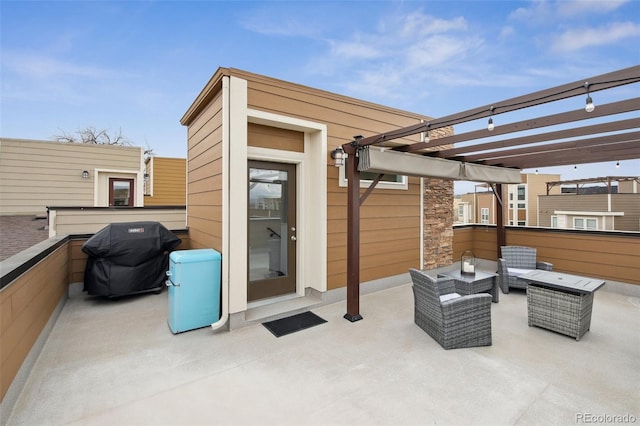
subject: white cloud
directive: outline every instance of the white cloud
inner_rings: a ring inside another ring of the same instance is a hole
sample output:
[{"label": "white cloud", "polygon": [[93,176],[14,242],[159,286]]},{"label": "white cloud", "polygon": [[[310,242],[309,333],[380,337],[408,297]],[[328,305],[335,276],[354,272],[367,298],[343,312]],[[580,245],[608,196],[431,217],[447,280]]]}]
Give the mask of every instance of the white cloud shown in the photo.
[{"label": "white cloud", "polygon": [[314,38],[318,36],[316,26],[310,24],[305,20],[276,15],[267,11],[255,12],[250,15],[246,15],[238,22],[246,29],[261,34],[273,36],[296,37],[309,37]]},{"label": "white cloud", "polygon": [[340,58],[353,59],[373,59],[382,56],[383,54],[379,49],[372,44],[356,40],[357,41],[334,42],[330,42],[331,46],[331,55]]},{"label": "white cloud", "polygon": [[517,9],[510,14],[509,19],[524,22],[531,25],[548,25],[555,22],[560,18],[564,19],[587,15],[605,14],[614,11],[630,0],[560,0],[556,1],[540,0],[533,0],[529,7],[522,7]]},{"label": "white cloud", "polygon": [[3,67],[21,76],[39,79],[47,79],[55,76],[82,77],[103,77],[109,75],[114,75],[113,71],[102,68],[89,65],[75,64],[69,61],[42,54],[6,51],[3,51]]},{"label": "white cloud", "polygon": [[515,34],[516,33],[515,29],[511,26],[507,26],[503,27],[500,33],[500,38],[503,39],[507,38]]},{"label": "white cloud", "polygon": [[400,19],[401,21],[401,28],[398,34],[404,37],[419,37],[431,34],[435,34],[457,30],[467,30],[467,21],[462,17],[458,17],[451,20],[447,20],[436,18],[435,17],[418,12],[414,12]]},{"label": "white cloud", "polygon": [[608,0],[604,1],[600,0],[566,0],[557,2],[556,7],[559,15],[567,17],[589,14],[607,13],[617,9],[630,0]]},{"label": "white cloud", "polygon": [[577,50],[592,46],[599,46],[608,45],[624,39],[640,36],[640,25],[632,22],[618,22],[597,28],[576,28],[565,31],[564,33],[557,37],[552,47],[554,51],[564,52]]}]

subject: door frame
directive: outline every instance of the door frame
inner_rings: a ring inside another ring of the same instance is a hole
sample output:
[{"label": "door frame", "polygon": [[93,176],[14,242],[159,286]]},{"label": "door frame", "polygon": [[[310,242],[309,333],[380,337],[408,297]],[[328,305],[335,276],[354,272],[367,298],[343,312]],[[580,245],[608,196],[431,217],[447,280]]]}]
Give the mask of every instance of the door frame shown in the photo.
[{"label": "door frame", "polygon": [[[249,108],[247,80],[235,77],[224,77],[222,103],[222,214],[222,247],[223,253],[222,278],[223,296],[228,302],[228,315],[247,311],[247,271],[246,264],[247,242],[247,201],[246,196],[248,159],[290,163],[297,164],[298,202],[297,263],[297,296],[304,296],[308,288],[323,292],[327,290],[327,161],[329,157],[327,145],[327,128],[326,124]],[[293,152],[248,146],[248,122],[274,127],[304,132],[304,152]]]}]

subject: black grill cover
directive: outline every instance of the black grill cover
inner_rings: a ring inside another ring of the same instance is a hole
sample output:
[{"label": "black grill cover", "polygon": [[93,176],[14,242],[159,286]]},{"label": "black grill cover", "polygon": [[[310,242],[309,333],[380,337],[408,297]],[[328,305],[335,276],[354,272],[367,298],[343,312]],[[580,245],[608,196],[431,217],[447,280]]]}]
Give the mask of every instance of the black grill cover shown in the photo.
[{"label": "black grill cover", "polygon": [[116,223],[108,225],[95,234],[83,244],[82,251],[88,255],[84,276],[84,290],[91,295],[97,295],[113,297],[155,290],[162,290],[169,260],[168,253],[182,243],[180,239],[158,222],[129,222],[127,223]]}]

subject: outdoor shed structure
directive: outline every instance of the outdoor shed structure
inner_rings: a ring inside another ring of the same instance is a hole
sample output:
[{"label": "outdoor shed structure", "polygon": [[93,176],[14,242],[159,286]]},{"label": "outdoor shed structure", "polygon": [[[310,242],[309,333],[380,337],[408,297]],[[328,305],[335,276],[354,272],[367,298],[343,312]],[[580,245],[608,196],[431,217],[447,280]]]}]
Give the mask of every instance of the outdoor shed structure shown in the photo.
[{"label": "outdoor shed structure", "polygon": [[[375,133],[425,122],[429,117],[231,68],[219,68],[180,120],[188,129],[187,178],[187,222],[192,248],[213,248],[222,253],[223,310],[219,327],[230,317],[230,326],[258,318],[266,308],[274,315],[294,310],[302,305],[337,295],[347,284],[347,185],[345,167],[335,167],[330,151],[354,139],[354,135]],[[362,208],[361,243],[361,277],[364,284],[384,278],[397,277],[405,283],[408,268],[422,268],[425,246],[441,250],[426,257],[441,265],[452,263],[452,215],[453,183],[449,180],[420,178],[404,175],[386,174]],[[364,193],[378,174],[362,172],[359,192]],[[453,134],[451,127],[443,127],[429,135],[434,138]],[[420,142],[425,137],[418,134],[400,140],[406,144]],[[438,209],[429,211],[423,216],[423,205]],[[430,199],[451,201],[434,203]],[[429,220],[439,225],[432,227]]]}]

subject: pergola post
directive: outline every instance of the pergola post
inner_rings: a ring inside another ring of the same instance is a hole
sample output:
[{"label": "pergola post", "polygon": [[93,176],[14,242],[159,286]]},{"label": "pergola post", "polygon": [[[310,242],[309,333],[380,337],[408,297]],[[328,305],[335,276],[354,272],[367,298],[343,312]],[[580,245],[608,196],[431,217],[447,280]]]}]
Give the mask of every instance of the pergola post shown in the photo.
[{"label": "pergola post", "polygon": [[496,215],[497,247],[497,257],[499,258],[501,255],[501,246],[506,245],[506,233],[504,221],[504,209],[502,184],[495,184],[494,190],[496,202]]},{"label": "pergola post", "polygon": [[359,312],[360,258],[360,175],[358,168],[359,159],[356,154],[357,150],[351,147],[344,150],[349,155],[347,163],[348,198],[347,213],[347,312],[343,317],[352,322],[363,319]]}]

